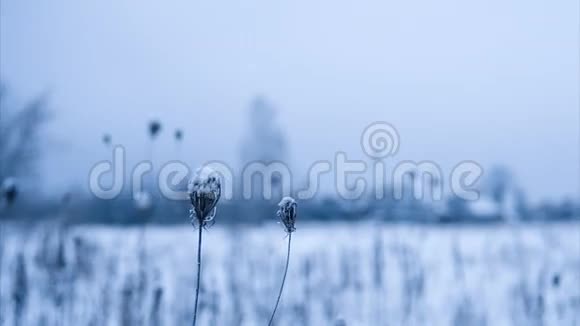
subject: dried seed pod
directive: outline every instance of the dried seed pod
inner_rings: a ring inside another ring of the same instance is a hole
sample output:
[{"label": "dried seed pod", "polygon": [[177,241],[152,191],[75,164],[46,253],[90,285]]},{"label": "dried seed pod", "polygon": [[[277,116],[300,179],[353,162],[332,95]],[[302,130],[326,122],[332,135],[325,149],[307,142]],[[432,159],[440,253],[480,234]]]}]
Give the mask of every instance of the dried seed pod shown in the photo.
[{"label": "dried seed pod", "polygon": [[219,175],[214,171],[208,168],[204,168],[197,171],[195,176],[191,180],[188,188],[189,196],[192,206],[190,217],[193,225],[197,224],[201,227],[206,227],[209,223],[213,222],[216,212],[216,206],[221,196],[221,183]]},{"label": "dried seed pod", "polygon": [[0,193],[5,199],[8,205],[10,205],[14,203],[18,195],[18,188],[16,182],[13,178],[9,177],[3,181],[1,186],[0,189]]},{"label": "dried seed pod", "polygon": [[103,144],[106,146],[107,146],[111,145],[112,139],[111,135],[107,133],[105,133],[102,137]]},{"label": "dried seed pod", "polygon": [[295,200],[291,197],[284,197],[278,205],[279,208],[277,212],[277,215],[280,219],[287,233],[291,233],[296,230],[295,225],[297,210],[297,204]]},{"label": "dried seed pod", "polygon": [[153,120],[149,122],[149,131],[151,138],[155,138],[161,130],[161,124],[160,122],[156,120]]},{"label": "dried seed pod", "polygon": [[181,141],[183,138],[183,131],[180,129],[176,129],[174,135],[174,136],[176,140],[177,141]]}]

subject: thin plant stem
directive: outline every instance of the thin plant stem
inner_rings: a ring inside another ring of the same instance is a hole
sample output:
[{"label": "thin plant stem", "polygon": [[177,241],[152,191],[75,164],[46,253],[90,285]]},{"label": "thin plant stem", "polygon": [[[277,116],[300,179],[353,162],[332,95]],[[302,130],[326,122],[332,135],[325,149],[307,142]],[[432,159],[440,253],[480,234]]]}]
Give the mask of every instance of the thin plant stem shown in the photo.
[{"label": "thin plant stem", "polygon": [[139,248],[138,259],[138,269],[139,267],[138,276],[138,308],[140,312],[138,316],[139,324],[143,320],[144,310],[144,298],[146,290],[147,284],[147,250],[146,246],[147,228],[147,222],[146,220],[139,230],[138,241]]},{"label": "thin plant stem", "polygon": [[191,325],[195,326],[196,325],[197,315],[197,311],[199,295],[200,288],[201,270],[201,256],[202,236],[202,232],[203,228],[200,224],[199,228],[198,239],[197,266],[197,282],[196,286],[195,303],[194,309],[193,324]]},{"label": "thin plant stem", "polygon": [[268,326],[272,326],[276,311],[280,302],[284,286],[288,270],[291,248],[291,237],[292,233],[289,233],[288,240],[287,255],[285,268],[281,286],[280,289],[275,306],[269,321]]}]

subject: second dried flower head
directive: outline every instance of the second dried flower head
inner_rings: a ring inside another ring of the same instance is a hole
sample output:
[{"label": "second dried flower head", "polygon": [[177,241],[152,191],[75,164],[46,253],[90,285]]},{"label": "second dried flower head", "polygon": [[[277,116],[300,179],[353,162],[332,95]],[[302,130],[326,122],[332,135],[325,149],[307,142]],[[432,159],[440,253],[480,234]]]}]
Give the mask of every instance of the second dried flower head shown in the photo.
[{"label": "second dried flower head", "polygon": [[297,210],[297,204],[295,200],[291,197],[284,197],[278,205],[277,215],[280,219],[287,233],[291,233],[296,230],[295,225]]}]

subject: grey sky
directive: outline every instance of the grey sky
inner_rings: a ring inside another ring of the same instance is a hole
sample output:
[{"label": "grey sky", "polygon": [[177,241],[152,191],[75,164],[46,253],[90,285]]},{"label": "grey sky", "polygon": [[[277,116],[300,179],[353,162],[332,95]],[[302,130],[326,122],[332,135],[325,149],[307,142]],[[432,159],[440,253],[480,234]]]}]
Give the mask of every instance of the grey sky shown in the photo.
[{"label": "grey sky", "polygon": [[[359,147],[360,132],[372,121],[389,121],[399,129],[402,147],[395,160],[434,160],[446,168],[466,158],[488,166],[497,163],[509,165],[533,199],[580,195],[579,148],[579,6],[576,0],[396,1],[293,1],[277,2],[261,0],[229,1],[55,0],[51,1],[1,0],[0,76],[21,98],[49,89],[52,103],[56,115],[49,130],[54,147],[43,167],[49,186],[85,182],[88,167],[107,155],[101,143],[102,132],[111,131],[114,142],[124,144],[134,159],[145,156],[145,122],[154,117],[162,120],[166,129],[185,128],[185,141],[180,157],[192,163],[212,158],[238,163],[240,141],[246,126],[247,106],[254,94],[265,94],[279,109],[279,119],[288,136],[292,161],[297,171],[304,171],[311,161],[331,158],[337,150],[346,151],[352,159],[365,157]],[[156,148],[160,157],[176,153],[167,133]]]}]

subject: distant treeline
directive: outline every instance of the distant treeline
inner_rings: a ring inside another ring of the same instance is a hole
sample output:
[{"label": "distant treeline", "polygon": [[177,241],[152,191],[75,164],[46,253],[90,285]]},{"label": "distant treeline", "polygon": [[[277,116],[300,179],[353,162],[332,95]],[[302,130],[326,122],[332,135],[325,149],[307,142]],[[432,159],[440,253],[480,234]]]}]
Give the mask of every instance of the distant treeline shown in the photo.
[{"label": "distant treeline", "polygon": [[[571,201],[563,201],[559,203],[546,203],[532,207],[520,208],[520,211],[508,211],[500,209],[489,209],[482,211],[477,209],[478,204],[461,201],[457,199],[450,199],[439,205],[429,204],[418,201],[384,201],[364,200],[348,201],[329,197],[322,199],[314,199],[299,202],[299,218],[303,221],[353,221],[377,220],[393,222],[436,223],[483,223],[580,220],[580,205]],[[161,224],[174,224],[189,223],[189,201],[174,201],[161,198],[152,198],[150,207],[140,207],[130,195],[124,195],[112,200],[104,200],[90,197],[71,200],[68,196],[61,200],[21,198],[10,205],[4,205],[0,210],[0,219],[16,219],[26,221],[41,221],[47,219],[58,219],[72,223],[116,224],[125,225],[148,223]],[[217,219],[224,224],[252,224],[276,220],[276,201],[238,200],[226,200],[219,204]],[[493,206],[493,202],[486,204]]]}]

